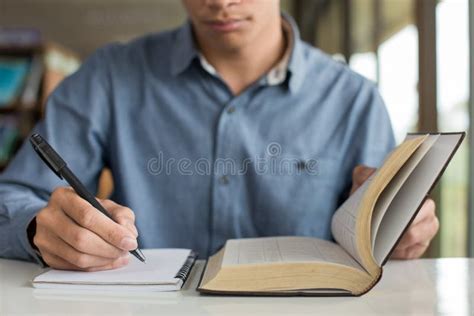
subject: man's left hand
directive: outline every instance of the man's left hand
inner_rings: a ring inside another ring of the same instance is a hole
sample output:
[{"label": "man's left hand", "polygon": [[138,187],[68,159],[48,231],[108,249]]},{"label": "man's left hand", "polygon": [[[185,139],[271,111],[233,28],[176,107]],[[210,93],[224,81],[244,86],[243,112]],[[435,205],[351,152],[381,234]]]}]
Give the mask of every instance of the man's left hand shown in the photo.
[{"label": "man's left hand", "polygon": [[[392,259],[412,259],[419,258],[427,249],[431,241],[436,234],[439,228],[439,221],[435,213],[435,202],[431,199],[427,199],[424,203],[419,212],[401,239],[391,256]],[[353,170],[353,183],[351,191],[351,194],[359,187],[374,173],[376,169],[360,165]]]}]

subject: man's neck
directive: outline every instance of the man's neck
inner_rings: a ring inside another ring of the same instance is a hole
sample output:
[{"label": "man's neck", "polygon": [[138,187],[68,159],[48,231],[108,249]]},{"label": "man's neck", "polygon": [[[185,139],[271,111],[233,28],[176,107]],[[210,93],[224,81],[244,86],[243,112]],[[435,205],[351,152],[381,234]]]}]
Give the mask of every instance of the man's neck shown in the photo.
[{"label": "man's neck", "polygon": [[249,86],[273,68],[281,59],[285,51],[286,45],[284,36],[281,25],[281,18],[269,29],[258,39],[250,45],[234,50],[225,50],[214,45],[207,45],[203,43],[199,43],[201,52],[209,63],[216,69],[219,75],[228,86],[234,95],[238,95]]}]

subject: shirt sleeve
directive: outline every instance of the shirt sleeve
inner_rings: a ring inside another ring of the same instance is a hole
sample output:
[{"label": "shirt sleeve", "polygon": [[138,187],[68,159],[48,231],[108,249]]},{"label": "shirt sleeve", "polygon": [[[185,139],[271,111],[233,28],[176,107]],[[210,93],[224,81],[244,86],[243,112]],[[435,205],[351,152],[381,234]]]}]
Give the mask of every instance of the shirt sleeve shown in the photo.
[{"label": "shirt sleeve", "polygon": [[352,171],[358,165],[363,165],[375,168],[379,168],[388,154],[395,148],[395,139],[390,118],[383,100],[376,86],[371,82],[364,79],[356,96],[349,115],[348,126],[350,149],[348,153],[346,161],[347,165],[344,183],[344,188],[339,198],[338,205],[342,204],[348,197],[352,184]]},{"label": "shirt sleeve", "polygon": [[383,100],[378,91],[377,87],[370,82],[366,82],[363,86],[359,95],[356,106],[356,116],[358,120],[354,133],[355,155],[354,167],[360,164],[375,168],[380,167],[386,157],[395,147],[395,140],[390,118]]},{"label": "shirt sleeve", "polygon": [[[96,192],[99,175],[107,160],[106,155],[107,132],[110,119],[109,85],[106,58],[106,49],[102,49],[89,58],[75,74],[64,80],[48,100],[45,118],[35,126],[34,132],[41,134],[63,158],[71,169],[81,180],[91,192]],[[50,195],[54,189],[60,186],[67,186],[67,183],[59,179],[36,154],[27,139],[6,169],[0,176],[0,257],[41,262],[29,243],[27,233],[27,227],[38,211],[46,205]]]}]

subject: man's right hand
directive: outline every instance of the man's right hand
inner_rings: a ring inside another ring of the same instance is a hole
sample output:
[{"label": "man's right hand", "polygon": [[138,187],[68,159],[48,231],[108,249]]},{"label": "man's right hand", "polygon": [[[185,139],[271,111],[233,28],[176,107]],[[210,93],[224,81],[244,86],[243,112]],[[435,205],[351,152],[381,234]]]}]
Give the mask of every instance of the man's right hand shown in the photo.
[{"label": "man's right hand", "polygon": [[89,271],[95,271],[119,268],[128,264],[129,258],[129,251],[137,248],[137,239],[138,234],[134,222],[134,213],[130,209],[117,204],[110,200],[99,200],[116,222],[113,221],[96,209],[86,201],[77,195],[73,189],[68,187],[63,187],[55,190],[52,194],[47,206],[39,211],[36,217],[36,232],[33,239],[34,244],[38,247],[43,259],[50,267],[58,269]]}]

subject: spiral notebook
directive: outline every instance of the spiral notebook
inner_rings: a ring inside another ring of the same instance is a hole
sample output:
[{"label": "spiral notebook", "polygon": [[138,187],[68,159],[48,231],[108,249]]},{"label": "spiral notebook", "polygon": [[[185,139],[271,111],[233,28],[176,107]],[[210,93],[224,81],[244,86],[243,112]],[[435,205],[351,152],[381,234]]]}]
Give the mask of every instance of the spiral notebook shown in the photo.
[{"label": "spiral notebook", "polygon": [[34,288],[61,289],[94,290],[107,291],[176,291],[180,290],[187,278],[196,259],[197,255],[192,250],[186,249],[144,249],[143,252],[146,258],[146,263],[142,263],[131,256],[129,265],[120,269],[94,272],[87,272],[56,270],[51,269],[35,277],[32,283]]}]

